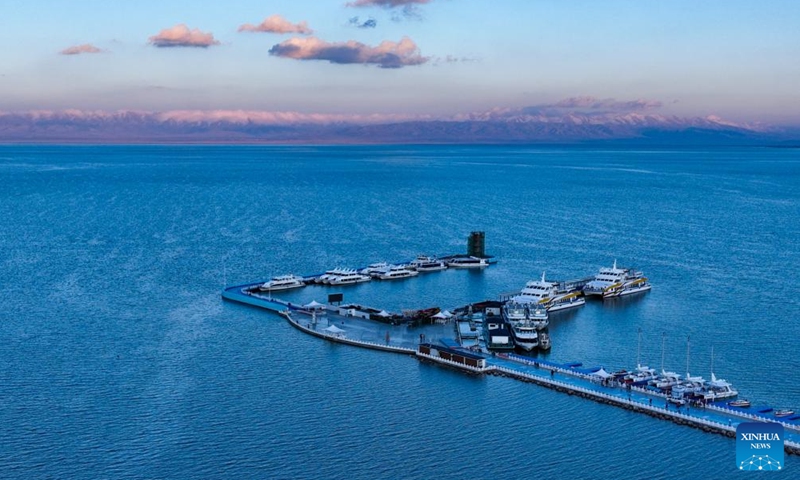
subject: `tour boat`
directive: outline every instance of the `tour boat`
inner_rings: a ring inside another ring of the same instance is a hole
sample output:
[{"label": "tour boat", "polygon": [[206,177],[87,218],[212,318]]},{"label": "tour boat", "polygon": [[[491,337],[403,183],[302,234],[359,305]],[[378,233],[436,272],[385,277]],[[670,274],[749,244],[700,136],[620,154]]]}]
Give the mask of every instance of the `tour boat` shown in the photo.
[{"label": "tour boat", "polygon": [[304,287],[305,285],[302,277],[293,275],[283,275],[274,277],[269,281],[257,287],[261,291],[278,291]]},{"label": "tour boat", "polygon": [[389,264],[385,262],[377,262],[371,264],[365,268],[359,271],[360,274],[373,276],[389,268]]},{"label": "tour boat", "polygon": [[616,260],[611,268],[604,267],[600,269],[599,273],[595,275],[594,279],[588,282],[583,288],[583,292],[585,296],[602,296],[606,288],[610,286],[623,281],[628,270],[623,268],[618,268]]},{"label": "tour boat", "polygon": [[581,291],[558,291],[557,283],[553,282],[549,282],[545,280],[545,273],[543,273],[540,280],[533,280],[526,283],[525,287],[521,290],[520,294],[515,296],[512,300],[523,303],[530,303],[540,305],[549,312],[552,312],[581,306],[585,304],[585,300],[581,295]]},{"label": "tour boat", "polygon": [[486,259],[472,256],[467,257],[457,257],[450,260],[447,265],[452,268],[458,268],[462,269],[469,268],[482,268],[490,265]]},{"label": "tour boat", "polygon": [[510,328],[515,345],[526,351],[531,351],[539,345],[537,329],[535,324],[529,318],[527,309],[525,305],[512,302],[508,302],[503,307],[503,316]]},{"label": "tour boat", "polygon": [[407,278],[419,275],[417,271],[411,270],[405,265],[395,265],[377,274],[377,278],[383,280],[391,280]]},{"label": "tour boat", "polygon": [[420,255],[414,260],[410,263],[410,267],[415,270],[421,272],[425,272],[438,271],[446,269],[447,265],[442,261],[434,257],[424,256],[426,255]]},{"label": "tour boat", "polygon": [[371,281],[371,277],[367,275],[360,274],[354,271],[349,272],[331,277],[328,282],[331,285],[343,285],[359,283]]},{"label": "tour boat", "polygon": [[647,278],[643,276],[643,272],[637,271],[629,270],[622,281],[617,282],[605,288],[602,294],[604,299],[623,296],[650,290],[651,286]]}]

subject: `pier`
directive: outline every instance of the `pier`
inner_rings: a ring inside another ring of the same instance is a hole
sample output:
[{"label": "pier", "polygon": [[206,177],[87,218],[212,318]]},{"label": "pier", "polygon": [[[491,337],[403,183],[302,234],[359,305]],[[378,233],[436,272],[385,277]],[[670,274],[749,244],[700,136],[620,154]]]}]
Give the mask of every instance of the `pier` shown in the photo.
[{"label": "pier", "polygon": [[[374,326],[378,323],[372,309],[355,305],[358,315],[350,307],[327,304],[299,305],[259,292],[257,287],[264,282],[255,282],[225,288],[221,295],[225,300],[267,310],[280,315],[294,328],[304,333],[330,342],[384,352],[413,356],[421,361],[433,363],[474,375],[495,375],[526,382],[595,401],[730,437],[734,437],[739,424],[745,422],[769,422],[781,424],[784,428],[784,448],[787,453],[800,455],[800,415],[783,418],[766,416],[772,409],[748,409],[729,407],[725,401],[698,405],[673,404],[665,393],[638,386],[604,382],[605,377],[597,374],[601,367],[584,367],[580,362],[560,363],[512,354],[476,352],[444,337],[446,331],[437,326],[420,327],[409,334],[410,324],[379,323],[386,332],[384,339],[376,338]],[[558,283],[561,288],[578,288],[591,281],[593,276]],[[418,333],[424,331],[440,335],[439,342]],[[501,302],[510,298],[516,293],[501,295]],[[313,281],[318,275],[302,277],[308,282]],[[394,317],[399,315],[378,311]],[[397,337],[389,336],[391,330]]]}]

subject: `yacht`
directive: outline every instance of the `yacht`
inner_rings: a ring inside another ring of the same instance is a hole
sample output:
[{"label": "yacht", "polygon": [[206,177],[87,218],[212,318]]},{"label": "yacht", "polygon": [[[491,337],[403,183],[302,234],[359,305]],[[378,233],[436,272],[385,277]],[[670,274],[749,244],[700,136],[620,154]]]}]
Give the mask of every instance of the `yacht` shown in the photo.
[{"label": "yacht", "polygon": [[717,379],[715,375],[712,372],[712,379],[706,386],[706,390],[703,396],[706,401],[714,401],[738,396],[738,392],[734,389],[730,383],[722,379]]},{"label": "yacht", "polygon": [[582,296],[580,291],[558,291],[558,283],[546,281],[544,272],[541,279],[527,282],[525,286],[517,296],[513,297],[513,301],[539,305],[546,309],[548,312],[552,312],[581,306],[585,304],[585,300]]},{"label": "yacht", "polygon": [[514,342],[511,335],[511,330],[508,323],[493,319],[492,320],[486,319],[484,326],[484,332],[486,339],[486,345],[489,350],[509,351],[514,349]]},{"label": "yacht", "polygon": [[414,260],[410,263],[410,267],[415,270],[419,272],[423,272],[438,271],[446,269],[447,265],[442,261],[434,257],[420,255]]},{"label": "yacht", "polygon": [[335,269],[332,273],[324,275],[325,279],[321,277],[321,283],[326,284],[333,284],[333,282],[342,277],[349,276],[358,273],[353,269],[342,268],[340,269]]},{"label": "yacht", "polygon": [[639,271],[629,271],[626,275],[625,279],[606,288],[602,294],[604,299],[623,296],[636,293],[647,291],[651,289],[651,285],[646,277]]},{"label": "yacht", "polygon": [[417,276],[419,272],[412,270],[410,270],[407,265],[395,265],[381,272],[376,275],[377,278],[383,280],[390,280],[407,278]]},{"label": "yacht", "polygon": [[371,281],[371,277],[367,275],[360,274],[355,271],[351,271],[346,273],[332,277],[328,282],[331,285],[345,285],[366,282]]},{"label": "yacht", "polygon": [[377,262],[371,264],[365,268],[359,271],[360,274],[373,276],[373,275],[384,271],[389,268],[389,264],[385,262]]},{"label": "yacht", "polygon": [[457,257],[450,260],[447,265],[452,268],[458,268],[462,269],[469,268],[482,268],[490,265],[486,259],[472,256],[467,257]]},{"label": "yacht", "polygon": [[605,289],[617,283],[624,281],[628,269],[618,268],[616,260],[615,259],[612,268],[601,268],[598,274],[595,275],[594,279],[588,282],[583,288],[583,292],[585,296],[603,296]]},{"label": "yacht", "polygon": [[257,289],[264,292],[269,291],[278,291],[304,287],[305,285],[303,278],[295,275],[283,275],[274,277],[269,281],[259,286]]},{"label": "yacht", "polygon": [[786,417],[794,415],[794,411],[790,409],[781,409],[775,411],[774,414],[775,417]]},{"label": "yacht", "polygon": [[624,377],[625,384],[642,384],[647,383],[657,378],[656,371],[655,369],[647,367],[648,366],[637,365],[635,372],[631,372]]},{"label": "yacht", "polygon": [[748,408],[751,406],[751,402],[749,400],[743,399],[737,399],[739,400],[729,401],[727,405],[729,406],[741,408]]}]

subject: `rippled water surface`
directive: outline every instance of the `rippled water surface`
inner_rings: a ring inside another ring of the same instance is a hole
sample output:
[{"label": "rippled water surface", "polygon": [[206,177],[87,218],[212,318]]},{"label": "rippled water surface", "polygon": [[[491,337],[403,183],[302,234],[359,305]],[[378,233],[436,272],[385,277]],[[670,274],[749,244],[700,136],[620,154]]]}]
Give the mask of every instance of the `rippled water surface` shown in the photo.
[{"label": "rippled water surface", "polygon": [[[666,334],[665,367],[682,373],[686,367],[686,336],[691,336],[690,373],[709,376],[713,344],[715,372],[735,384],[745,396],[760,403],[800,409],[798,273],[800,269],[800,152],[789,149],[740,149],[656,150],[498,147],[21,147],[0,146],[0,429],[0,476],[12,478],[529,478],[722,478],[735,475],[733,440],[503,378],[475,378],[404,357],[324,343],[291,328],[276,315],[219,300],[222,283],[248,282],[281,273],[316,273],[329,268],[462,250],[470,230],[486,230],[487,248],[500,262],[483,272],[447,271],[399,283],[358,285],[343,290],[348,299],[392,310],[438,306],[449,308],[516,289],[545,270],[549,279],[587,276],[614,260],[643,269],[655,286],[649,294],[616,302],[591,302],[579,311],[552,316],[550,359],[621,368],[636,365],[638,327],[643,330],[642,361],[660,368],[662,334]],[[307,289],[294,297],[324,299],[322,289]],[[800,460],[790,457],[785,468],[800,472]]]}]

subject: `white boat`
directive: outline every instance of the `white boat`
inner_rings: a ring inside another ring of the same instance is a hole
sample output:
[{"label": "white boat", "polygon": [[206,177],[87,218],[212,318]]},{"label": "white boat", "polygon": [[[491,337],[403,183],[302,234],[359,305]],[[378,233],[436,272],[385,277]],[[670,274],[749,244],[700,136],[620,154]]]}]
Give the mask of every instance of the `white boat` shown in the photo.
[{"label": "white boat", "polygon": [[622,281],[613,284],[605,289],[602,294],[604,299],[623,296],[650,290],[651,286],[647,278],[643,276],[643,273],[639,271],[629,270]]},{"label": "white boat", "polygon": [[331,278],[335,276],[340,275],[346,271],[344,268],[338,267],[327,271],[315,279],[315,283],[322,284],[327,283]]},{"label": "white boat", "polygon": [[545,281],[545,273],[543,273],[541,280],[528,281],[519,294],[511,299],[517,302],[538,304],[544,308],[549,312],[552,312],[581,306],[585,304],[585,300],[580,291],[558,291],[558,283]]},{"label": "white boat", "polygon": [[321,283],[326,284],[333,284],[333,282],[340,278],[350,276],[358,273],[353,269],[341,268],[342,269],[337,269],[332,273],[326,274],[324,279],[322,279]]},{"label": "white boat", "polygon": [[486,259],[472,256],[467,257],[457,257],[449,260],[447,264],[449,268],[457,268],[461,269],[470,268],[482,268],[490,265]]},{"label": "white boat", "polygon": [[423,272],[438,271],[446,269],[447,265],[442,261],[436,258],[423,255],[419,255],[417,258],[410,263],[410,268],[411,268],[419,272]]},{"label": "white boat", "polygon": [[391,280],[407,278],[416,276],[419,274],[417,271],[411,270],[405,265],[395,265],[380,273],[376,275],[377,278],[383,280]]},{"label": "white boat", "polygon": [[539,306],[529,305],[527,311],[528,311],[527,316],[528,319],[533,325],[537,330],[543,330],[548,327],[549,323],[549,317],[547,309]]},{"label": "white boat", "polygon": [[703,396],[706,401],[714,401],[738,396],[738,391],[734,390],[730,383],[722,379],[717,379],[712,372],[712,379],[706,386],[706,390]]},{"label": "white boat", "polygon": [[585,296],[603,296],[604,291],[609,287],[617,283],[623,282],[629,269],[619,268],[615,259],[612,268],[601,268],[598,274],[595,275],[594,279],[588,282],[583,288],[583,292]]},{"label": "white boat", "polygon": [[[503,316],[507,323],[510,327],[514,342],[519,347],[527,351],[530,351],[539,346],[539,335],[537,330],[546,327],[546,323],[541,327],[541,315],[537,321],[532,320],[530,314],[531,312],[526,304],[511,302],[507,302],[503,307]],[[544,314],[544,321],[547,322],[547,315],[545,309],[537,309],[532,312],[540,312]]]},{"label": "white boat", "polygon": [[551,349],[551,340],[549,334],[546,332],[539,332],[539,348],[540,350],[547,351]]},{"label": "white boat", "polygon": [[332,277],[328,282],[331,285],[342,285],[353,284],[371,281],[371,277],[367,275],[360,274],[355,271],[350,272],[346,273]]},{"label": "white boat", "polygon": [[304,287],[305,285],[303,278],[295,275],[283,275],[274,277],[269,281],[264,283],[258,287],[258,290],[265,292],[268,291],[278,291]]},{"label": "white boat", "polygon": [[359,271],[360,274],[373,276],[371,275],[379,273],[389,268],[389,264],[385,262],[377,262],[371,264],[365,268]]},{"label": "white boat", "polygon": [[682,376],[674,372],[667,372],[662,370],[661,374],[654,379],[649,382],[652,385],[658,388],[665,389],[679,384]]}]

